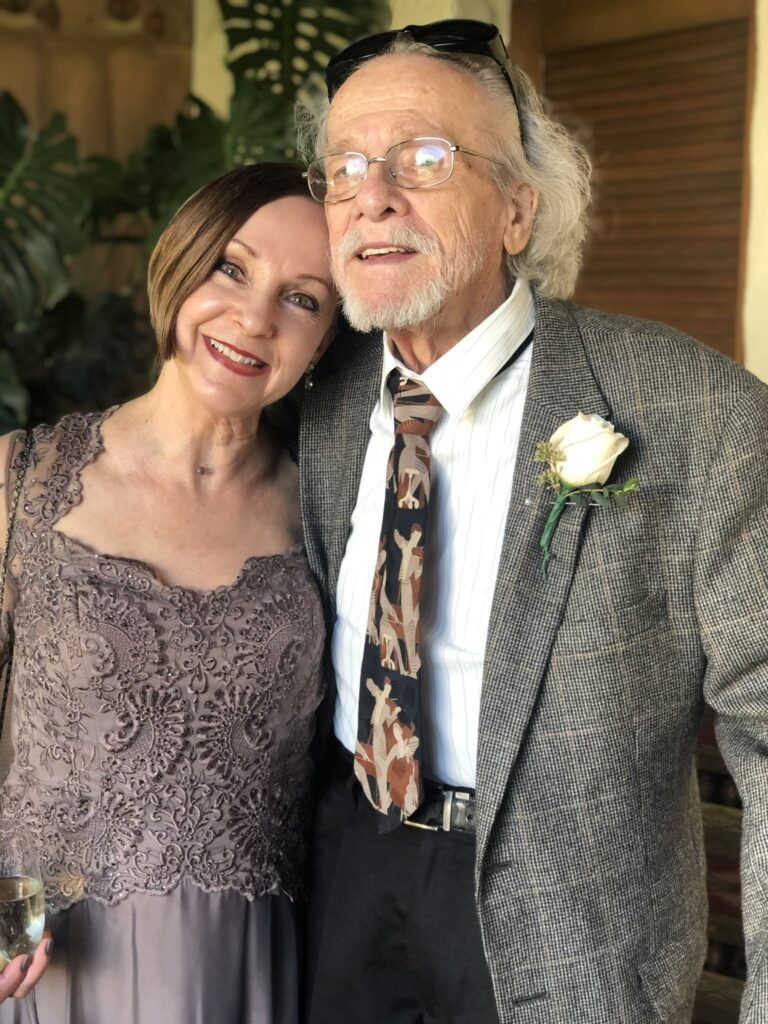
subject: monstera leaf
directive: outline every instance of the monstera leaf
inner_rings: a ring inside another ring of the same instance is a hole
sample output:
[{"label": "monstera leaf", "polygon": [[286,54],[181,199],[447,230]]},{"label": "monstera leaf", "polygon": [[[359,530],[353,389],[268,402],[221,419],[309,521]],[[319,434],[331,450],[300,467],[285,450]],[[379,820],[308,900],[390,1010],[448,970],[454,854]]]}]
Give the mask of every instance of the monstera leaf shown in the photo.
[{"label": "monstera leaf", "polygon": [[[147,387],[156,346],[150,327],[135,309],[129,297],[106,292],[87,299],[70,290],[63,300],[44,312],[33,325],[8,333],[3,340],[8,351],[0,352],[0,423],[4,405],[14,413],[17,422],[22,422],[27,411],[30,422],[53,421],[73,409],[103,408],[126,399]],[[18,389],[22,385],[24,406]]]},{"label": "monstera leaf", "polygon": [[385,28],[389,22],[389,6],[384,0],[348,0],[337,5],[307,0],[273,0],[269,3],[258,0],[218,0],[229,45],[228,64],[238,88],[244,80],[266,83],[274,94],[287,97],[291,104],[298,91],[304,87],[323,88],[322,72],[330,57],[351,42],[365,35]]},{"label": "monstera leaf", "polygon": [[8,92],[0,91],[0,303],[9,311],[13,322],[25,323],[40,309],[50,306],[62,298],[70,288],[65,258],[84,242],[83,222],[88,206],[88,196],[79,178],[75,139],[68,133],[64,117],[56,114],[47,128],[37,134],[32,131],[21,108]]},{"label": "monstera leaf", "polygon": [[106,160],[90,161],[88,165],[97,178],[106,170],[120,189],[110,188],[100,198],[97,192],[96,211],[104,213],[107,221],[116,208],[106,204],[120,194],[131,196],[131,210],[118,199],[118,212],[145,211],[154,225],[146,241],[151,248],[175,211],[196,189],[236,166],[266,160],[287,160],[296,156],[288,111],[281,97],[275,97],[260,85],[246,82],[237,91],[232,101],[229,120],[224,120],[200,99],[190,96],[172,126],[157,126],[151,130],[142,151],[133,155],[125,165],[107,166]]}]

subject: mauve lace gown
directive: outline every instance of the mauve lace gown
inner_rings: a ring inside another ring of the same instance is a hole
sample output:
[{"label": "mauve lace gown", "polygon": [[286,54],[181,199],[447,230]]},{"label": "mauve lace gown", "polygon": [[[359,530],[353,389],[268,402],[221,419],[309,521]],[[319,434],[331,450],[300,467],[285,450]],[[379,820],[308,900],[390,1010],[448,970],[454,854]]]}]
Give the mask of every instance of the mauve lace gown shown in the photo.
[{"label": "mauve lace gown", "polygon": [[[11,629],[14,637],[11,722],[14,758],[0,794],[2,813],[26,820],[37,843],[46,888],[47,916],[56,941],[52,964],[36,990],[40,1024],[296,1024],[298,999],[295,900],[301,893],[310,809],[311,768],[308,751],[314,712],[319,701],[323,627],[320,601],[301,547],[246,561],[234,582],[207,592],[161,584],[144,563],[97,553],[57,531],[56,525],[81,498],[80,472],[104,450],[100,427],[108,414],[68,415],[56,427],[37,427],[14,532],[8,580],[16,595],[15,610],[0,621],[0,664],[4,663]],[[10,1000],[0,1006],[0,1024],[30,1021],[27,1003]],[[11,458],[11,487],[18,463],[19,441]]]}]

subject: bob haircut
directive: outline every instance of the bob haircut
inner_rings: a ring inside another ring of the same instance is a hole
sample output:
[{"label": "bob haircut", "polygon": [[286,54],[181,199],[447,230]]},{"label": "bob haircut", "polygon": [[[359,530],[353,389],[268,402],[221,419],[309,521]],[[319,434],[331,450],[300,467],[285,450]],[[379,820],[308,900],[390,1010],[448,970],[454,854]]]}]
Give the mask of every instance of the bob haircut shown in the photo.
[{"label": "bob haircut", "polygon": [[165,361],[174,356],[176,320],[182,304],[211,274],[230,240],[241,226],[260,208],[278,199],[293,196],[311,198],[300,168],[293,165],[277,163],[261,163],[236,168],[199,189],[178,210],[160,237],[150,260],[148,278],[148,292],[151,321],[157,340],[160,358]]}]

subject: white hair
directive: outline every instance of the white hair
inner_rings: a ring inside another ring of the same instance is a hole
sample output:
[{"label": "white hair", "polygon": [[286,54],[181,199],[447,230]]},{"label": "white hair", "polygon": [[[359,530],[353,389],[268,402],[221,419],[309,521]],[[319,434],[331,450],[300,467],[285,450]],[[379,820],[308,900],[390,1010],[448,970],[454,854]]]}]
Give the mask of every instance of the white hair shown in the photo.
[{"label": "white hair", "polygon": [[[573,292],[581,265],[582,251],[587,229],[587,210],[591,196],[590,187],[591,163],[585,149],[557,122],[546,113],[542,101],[528,76],[517,66],[510,64],[507,69],[514,84],[517,107],[501,70],[494,60],[473,55],[441,52],[404,36],[397,38],[381,56],[391,54],[420,55],[449,62],[470,74],[487,92],[497,111],[493,129],[488,133],[494,156],[503,166],[493,171],[498,188],[516,193],[521,183],[527,183],[536,191],[538,198],[530,239],[521,253],[506,256],[506,270],[509,277],[527,280],[545,297],[568,298]],[[300,150],[309,162],[325,145],[329,105],[326,100],[314,115],[305,106],[296,110]]]}]

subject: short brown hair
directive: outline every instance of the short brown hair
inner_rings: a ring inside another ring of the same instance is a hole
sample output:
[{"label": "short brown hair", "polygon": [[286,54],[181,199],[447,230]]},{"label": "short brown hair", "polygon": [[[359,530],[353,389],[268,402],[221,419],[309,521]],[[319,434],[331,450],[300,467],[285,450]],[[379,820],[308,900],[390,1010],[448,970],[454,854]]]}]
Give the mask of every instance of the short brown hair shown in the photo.
[{"label": "short brown hair", "polygon": [[221,176],[197,191],[182,205],[160,237],[150,260],[148,278],[150,314],[162,361],[170,359],[175,352],[175,331],[178,312],[185,299],[209,277],[234,234],[257,210],[275,200],[289,196],[310,197],[301,169],[293,165],[276,163],[260,163],[237,168]]}]

